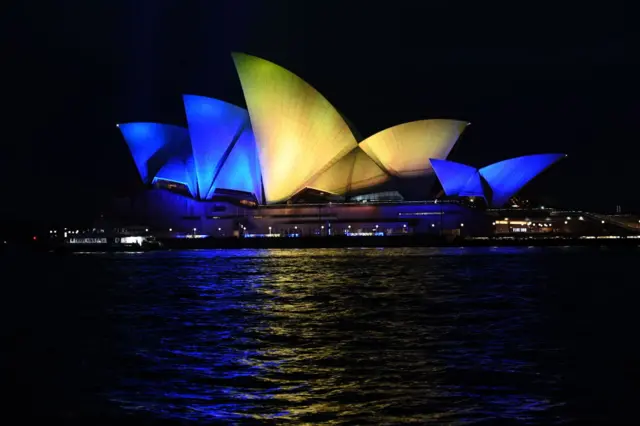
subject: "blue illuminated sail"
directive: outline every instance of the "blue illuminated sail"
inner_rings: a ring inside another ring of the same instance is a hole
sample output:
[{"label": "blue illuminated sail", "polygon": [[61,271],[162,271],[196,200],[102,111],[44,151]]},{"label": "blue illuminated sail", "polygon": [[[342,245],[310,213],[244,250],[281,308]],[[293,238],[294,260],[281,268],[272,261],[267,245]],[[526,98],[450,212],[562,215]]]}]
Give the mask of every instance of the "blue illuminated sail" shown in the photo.
[{"label": "blue illuminated sail", "polygon": [[213,193],[214,178],[218,173],[222,165],[222,161],[227,154],[229,146],[238,139],[245,127],[249,125],[249,119],[248,112],[244,109],[228,103],[215,99],[192,95],[187,95],[183,97],[194,159],[194,165],[199,197],[204,200]]},{"label": "blue illuminated sail", "polygon": [[531,180],[566,155],[562,154],[537,154],[513,158],[489,165],[479,170],[482,177],[487,181],[493,192],[493,196],[490,205],[498,207],[502,206],[506,203]]},{"label": "blue illuminated sail", "polygon": [[197,183],[195,177],[193,158],[190,156],[184,159],[176,158],[170,159],[159,171],[154,179],[154,180],[159,179],[183,184],[188,187],[190,193],[193,197],[197,197]]},{"label": "blue illuminated sail", "polygon": [[211,190],[207,198],[211,198],[216,188],[229,189],[253,193],[260,203],[262,201],[261,178],[260,167],[254,134],[250,129],[246,129],[241,135],[231,150],[215,180]]},{"label": "blue illuminated sail", "polygon": [[463,164],[451,161],[438,159],[430,159],[431,164],[438,178],[442,185],[444,191],[447,196],[484,196],[480,177],[476,168]]},{"label": "blue illuminated sail", "polygon": [[186,128],[165,124],[144,122],[122,124],[118,126],[129,148],[143,183],[150,184],[157,172],[167,163],[170,158],[190,151],[189,134]]}]

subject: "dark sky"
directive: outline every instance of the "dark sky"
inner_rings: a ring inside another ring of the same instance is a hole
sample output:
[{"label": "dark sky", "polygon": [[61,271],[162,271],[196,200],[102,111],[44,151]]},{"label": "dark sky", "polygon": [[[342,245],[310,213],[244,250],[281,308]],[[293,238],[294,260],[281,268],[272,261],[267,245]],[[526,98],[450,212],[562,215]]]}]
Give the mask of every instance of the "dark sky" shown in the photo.
[{"label": "dark sky", "polygon": [[136,169],[114,123],[132,121],[155,121],[185,124],[180,94],[191,93],[214,97],[245,106],[229,53],[235,49],[267,58],[298,74],[324,94],[366,136],[392,125],[421,118],[457,118],[473,122],[449,158],[478,166],[528,153],[565,152],[570,156],[528,186],[525,193],[559,206],[611,210],[619,203],[626,208],[640,208],[640,195],[636,167],[638,155],[638,60],[631,50],[631,10],[615,2],[480,2],[414,1],[218,0],[70,0],[58,2],[26,1],[8,10],[3,27],[5,102],[5,149],[1,159],[4,191],[2,210],[4,217],[19,214],[41,220],[91,212],[104,196],[136,189]]}]

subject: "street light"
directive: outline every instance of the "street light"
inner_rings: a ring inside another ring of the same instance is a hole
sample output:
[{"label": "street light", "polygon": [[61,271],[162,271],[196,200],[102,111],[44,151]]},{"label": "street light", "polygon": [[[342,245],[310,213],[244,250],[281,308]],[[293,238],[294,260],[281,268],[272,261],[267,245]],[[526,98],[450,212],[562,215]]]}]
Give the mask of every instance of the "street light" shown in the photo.
[{"label": "street light", "polygon": [[172,232],[172,228],[169,228],[169,232]]}]

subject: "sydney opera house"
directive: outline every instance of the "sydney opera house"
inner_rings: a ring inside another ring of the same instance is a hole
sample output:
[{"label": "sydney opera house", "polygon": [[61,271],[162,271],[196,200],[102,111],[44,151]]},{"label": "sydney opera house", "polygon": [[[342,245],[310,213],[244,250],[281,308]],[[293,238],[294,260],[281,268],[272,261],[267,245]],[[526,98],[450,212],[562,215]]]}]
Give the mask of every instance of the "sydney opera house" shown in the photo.
[{"label": "sydney opera house", "polygon": [[248,109],[219,100],[193,95],[183,96],[187,126],[142,122],[118,124],[146,189],[143,193],[118,202],[117,213],[124,221],[139,223],[177,235],[266,237],[270,236],[389,235],[410,233],[459,232],[486,226],[482,207],[504,206],[528,182],[564,156],[560,154],[529,155],[501,161],[479,168],[449,161],[447,157],[469,123],[452,119],[427,119],[400,124],[363,138],[329,101],[309,84],[291,72],[267,60],[235,52],[233,58]]}]

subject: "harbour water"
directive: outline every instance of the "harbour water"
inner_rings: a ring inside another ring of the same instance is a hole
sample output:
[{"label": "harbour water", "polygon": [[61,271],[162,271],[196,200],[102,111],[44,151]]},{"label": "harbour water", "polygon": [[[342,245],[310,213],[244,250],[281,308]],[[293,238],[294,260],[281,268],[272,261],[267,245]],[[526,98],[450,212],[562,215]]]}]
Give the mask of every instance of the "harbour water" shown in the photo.
[{"label": "harbour water", "polygon": [[23,420],[48,419],[80,424],[132,423],[307,424],[636,424],[640,382],[637,299],[639,247],[614,248],[596,247],[478,247],[472,248],[229,250],[175,251],[97,254],[3,253],[2,260],[2,383],[4,415]]}]

